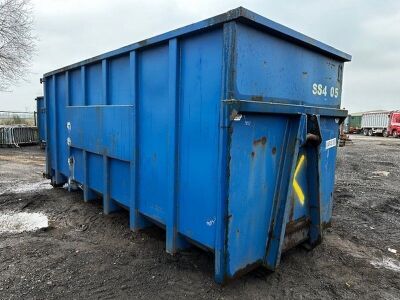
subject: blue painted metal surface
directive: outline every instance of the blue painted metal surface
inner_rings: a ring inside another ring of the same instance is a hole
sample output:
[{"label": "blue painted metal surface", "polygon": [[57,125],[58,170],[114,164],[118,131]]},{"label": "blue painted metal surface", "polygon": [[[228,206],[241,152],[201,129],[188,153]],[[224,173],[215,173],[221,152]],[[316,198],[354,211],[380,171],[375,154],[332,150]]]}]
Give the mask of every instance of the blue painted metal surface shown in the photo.
[{"label": "blue painted metal surface", "polygon": [[277,267],[282,252],[300,243],[307,243],[312,247],[321,241],[324,227],[331,221],[337,137],[339,124],[348,113],[340,109],[343,63],[352,59],[349,55],[242,8],[238,8],[226,13],[43,75],[47,115],[47,173],[54,185],[75,181],[82,186],[85,202],[102,195],[105,213],[110,213],[122,206],[130,211],[130,226],[134,231],[155,224],[166,228],[166,249],[170,254],[193,244],[215,253],[215,281],[224,282],[262,264],[272,270]]},{"label": "blue painted metal surface", "polygon": [[36,101],[37,120],[37,124],[39,137],[39,142],[41,143],[45,143],[46,141],[46,110],[44,98],[43,96],[40,96],[35,99]]}]

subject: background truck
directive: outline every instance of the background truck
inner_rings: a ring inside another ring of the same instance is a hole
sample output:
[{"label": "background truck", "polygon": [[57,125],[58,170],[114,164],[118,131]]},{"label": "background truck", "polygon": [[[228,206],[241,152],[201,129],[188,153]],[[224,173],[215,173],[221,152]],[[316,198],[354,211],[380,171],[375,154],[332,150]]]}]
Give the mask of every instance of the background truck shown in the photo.
[{"label": "background truck", "polygon": [[344,133],[360,133],[361,131],[361,122],[362,114],[364,113],[353,113],[348,115],[343,124],[344,124]]},{"label": "background truck", "polygon": [[377,112],[373,112],[363,113],[361,121],[361,126],[362,132],[366,135],[372,136],[376,134],[381,134],[386,137],[391,136],[396,137],[400,137],[400,111],[379,111]]}]

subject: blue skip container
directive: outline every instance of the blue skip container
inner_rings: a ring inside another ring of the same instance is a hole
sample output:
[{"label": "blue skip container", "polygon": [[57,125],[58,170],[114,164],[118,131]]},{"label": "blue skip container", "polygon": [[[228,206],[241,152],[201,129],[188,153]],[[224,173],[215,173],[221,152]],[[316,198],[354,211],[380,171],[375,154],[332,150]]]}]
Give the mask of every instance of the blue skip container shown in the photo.
[{"label": "blue skip container", "polygon": [[35,98],[36,102],[36,115],[38,131],[39,139],[39,143],[41,147],[45,145],[46,141],[46,127],[45,129],[46,123],[46,110],[44,98],[43,96],[38,96],[40,97]]},{"label": "blue skip container", "polygon": [[324,227],[330,224],[339,125],[348,113],[340,108],[344,62],[349,61],[351,56],[240,7],[226,13],[45,74],[43,79],[46,111],[47,173],[53,184],[76,183],[82,187],[84,200],[89,201],[102,195],[106,215],[122,207],[129,210],[132,231],[155,224],[166,229],[166,251],[172,254],[192,244],[213,252],[215,256],[215,280],[221,283],[245,273],[261,264],[272,271],[278,266],[282,252],[301,243],[307,243],[311,248],[321,242]]}]

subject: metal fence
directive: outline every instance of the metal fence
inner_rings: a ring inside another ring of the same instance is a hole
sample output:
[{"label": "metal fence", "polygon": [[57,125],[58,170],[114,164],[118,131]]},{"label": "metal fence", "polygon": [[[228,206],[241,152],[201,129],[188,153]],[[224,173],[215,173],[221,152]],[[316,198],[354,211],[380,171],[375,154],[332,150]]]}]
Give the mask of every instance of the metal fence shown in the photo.
[{"label": "metal fence", "polygon": [[37,127],[32,126],[20,125],[0,125],[0,146],[13,146],[18,147],[25,144],[34,144],[38,143],[38,131]]},{"label": "metal fence", "polygon": [[26,112],[4,111],[0,111],[0,146],[10,146],[19,147],[19,145],[32,144],[38,143],[38,130],[36,126],[37,124],[37,117],[36,112]]},{"label": "metal fence", "polygon": [[36,112],[25,112],[5,111],[0,111],[0,125],[20,125],[22,124],[30,126],[36,126],[37,122],[36,117]]}]

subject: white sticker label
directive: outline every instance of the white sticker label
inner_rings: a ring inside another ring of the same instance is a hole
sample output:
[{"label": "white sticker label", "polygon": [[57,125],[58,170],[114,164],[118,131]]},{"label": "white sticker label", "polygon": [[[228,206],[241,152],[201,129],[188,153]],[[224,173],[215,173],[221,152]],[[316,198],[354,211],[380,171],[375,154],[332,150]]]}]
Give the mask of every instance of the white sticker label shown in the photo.
[{"label": "white sticker label", "polygon": [[336,138],[332,138],[334,139],[327,140],[326,143],[326,149],[328,149],[336,146],[337,142]]}]

